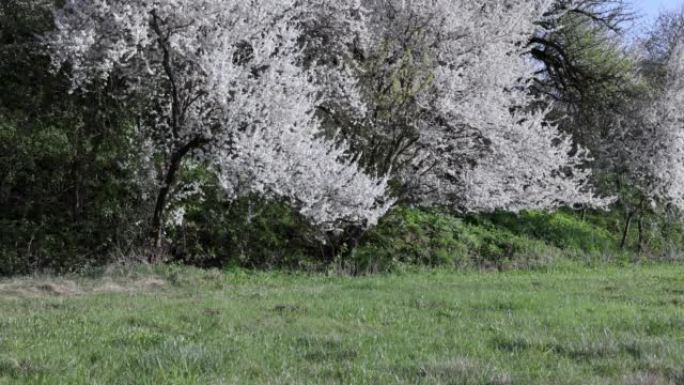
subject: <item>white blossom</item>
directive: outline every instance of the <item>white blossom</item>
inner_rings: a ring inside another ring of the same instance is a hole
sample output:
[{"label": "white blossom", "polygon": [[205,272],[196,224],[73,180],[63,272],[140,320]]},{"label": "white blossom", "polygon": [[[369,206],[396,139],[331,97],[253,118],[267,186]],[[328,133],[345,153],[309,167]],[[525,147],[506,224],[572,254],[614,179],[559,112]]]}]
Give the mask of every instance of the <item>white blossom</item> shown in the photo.
[{"label": "white blossom", "polygon": [[[491,0],[483,2],[464,0],[69,0],[55,14],[56,31],[46,37],[56,70],[68,64],[75,89],[86,90],[109,83],[116,89],[125,88],[124,99],[138,115],[147,138],[153,142],[164,163],[156,210],[162,212],[179,166],[190,155],[215,167],[229,198],[254,193],[287,201],[314,223],[327,230],[353,223],[371,227],[395,202],[386,195],[389,174],[423,205],[449,205],[468,211],[535,208],[550,209],[565,205],[604,205],[608,201],[595,198],[590,185],[586,151],[561,134],[526,88],[536,67],[524,55],[525,43],[552,0]],[[382,167],[366,161],[382,159]]]},{"label": "white blossom", "polygon": [[149,138],[154,139],[166,165],[161,181],[154,222],[161,223],[161,215],[177,170],[185,157],[192,156],[214,165],[231,197],[252,192],[286,199],[315,224],[330,228],[341,223],[374,224],[392,202],[385,197],[386,180],[365,175],[348,156],[345,145],[323,140],[314,110],[317,102],[328,90],[320,86],[341,83],[340,87],[354,91],[345,71],[337,75],[329,68],[330,82],[315,82],[316,68],[303,66],[301,33],[303,16],[325,7],[348,11],[336,15],[338,24],[351,25],[358,22],[359,2],[304,2],[291,0],[67,0],[65,6],[55,12],[56,31],[47,37],[56,70],[68,63],[75,88],[86,89],[108,82],[126,85],[126,101],[140,114]]},{"label": "white blossom", "polygon": [[[402,56],[410,49],[413,71],[423,78],[413,79],[417,103],[422,111],[411,124],[418,134],[414,151],[406,151],[403,157],[410,158],[412,166],[403,171],[404,179],[421,204],[451,205],[467,211],[516,210],[530,208],[551,209],[567,205],[603,206],[610,201],[595,198],[584,166],[589,157],[586,151],[573,145],[570,138],[560,133],[554,124],[546,120],[546,110],[538,111],[531,108],[540,101],[529,94],[527,83],[535,70],[534,64],[524,56],[525,44],[536,28],[535,22],[543,17],[551,2],[544,0],[494,0],[483,2],[460,0],[423,0],[401,1],[377,1],[378,12],[375,22],[376,50],[386,49],[388,40],[394,43],[394,51],[388,54],[387,66],[406,66],[403,62],[390,59]],[[392,74],[399,69],[386,68],[382,70]]]},{"label": "white blossom", "polygon": [[613,144],[610,152],[612,161],[619,168],[625,171],[631,185],[636,188],[651,205],[671,204],[680,209],[684,209],[684,108],[684,42],[680,42],[674,49],[668,63],[668,73],[665,88],[654,98],[646,98],[635,106],[635,114],[641,118],[621,121],[612,140]]}]

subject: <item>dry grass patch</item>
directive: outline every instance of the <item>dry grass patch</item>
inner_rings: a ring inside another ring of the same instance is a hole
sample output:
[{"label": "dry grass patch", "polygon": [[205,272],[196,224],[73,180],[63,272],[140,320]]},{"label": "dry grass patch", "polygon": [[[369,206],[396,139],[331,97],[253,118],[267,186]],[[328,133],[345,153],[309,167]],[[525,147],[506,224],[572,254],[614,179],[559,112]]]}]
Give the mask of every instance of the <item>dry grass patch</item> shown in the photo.
[{"label": "dry grass patch", "polygon": [[67,280],[60,280],[56,281],[50,280],[28,279],[16,279],[4,283],[0,283],[0,299],[25,298],[35,298],[48,296],[61,297],[68,297],[81,294],[81,290],[75,281]]},{"label": "dry grass patch", "polygon": [[105,277],[95,280],[83,279],[79,280],[36,277],[23,278],[0,281],[0,300],[8,300],[48,297],[72,297],[87,294],[116,293],[135,293],[152,291],[168,287],[168,281],[156,276],[142,276],[140,277]]},{"label": "dry grass patch", "polygon": [[624,385],[676,385],[675,382],[671,381],[666,377],[660,374],[656,373],[639,373],[628,376],[626,376],[624,380]]}]

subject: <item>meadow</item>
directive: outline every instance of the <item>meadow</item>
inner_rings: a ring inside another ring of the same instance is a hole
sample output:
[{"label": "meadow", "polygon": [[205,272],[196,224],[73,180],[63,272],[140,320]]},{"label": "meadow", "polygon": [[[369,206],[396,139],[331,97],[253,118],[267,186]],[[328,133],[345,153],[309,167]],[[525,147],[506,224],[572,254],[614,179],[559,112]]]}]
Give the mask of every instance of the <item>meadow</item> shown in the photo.
[{"label": "meadow", "polygon": [[656,264],[639,266],[568,267],[535,271],[476,271],[420,270],[353,278],[339,275],[206,270],[178,266],[114,268],[77,276],[14,278],[0,281],[0,385],[150,384],[182,385],[195,384],[498,384],[583,384],[657,385],[684,384],[684,265]]}]

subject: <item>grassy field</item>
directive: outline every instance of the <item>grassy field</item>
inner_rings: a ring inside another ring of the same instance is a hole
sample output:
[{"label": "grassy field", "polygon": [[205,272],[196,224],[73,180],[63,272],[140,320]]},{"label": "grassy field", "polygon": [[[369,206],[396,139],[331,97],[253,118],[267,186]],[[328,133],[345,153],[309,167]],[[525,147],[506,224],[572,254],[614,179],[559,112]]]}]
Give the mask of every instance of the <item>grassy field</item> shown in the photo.
[{"label": "grassy field", "polygon": [[0,281],[0,384],[203,384],[564,384],[604,384],[647,385],[684,384],[684,265],[659,265],[646,267],[567,269],[548,272],[454,273],[443,271],[410,273],[362,278],[208,271],[174,267],[112,271],[89,278],[31,278]]}]

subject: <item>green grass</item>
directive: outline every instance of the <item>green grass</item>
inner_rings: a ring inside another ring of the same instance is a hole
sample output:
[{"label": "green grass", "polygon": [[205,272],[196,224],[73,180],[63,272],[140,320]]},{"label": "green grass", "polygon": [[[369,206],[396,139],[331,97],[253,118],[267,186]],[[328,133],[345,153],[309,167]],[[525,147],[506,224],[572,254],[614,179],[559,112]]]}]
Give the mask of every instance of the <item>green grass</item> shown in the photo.
[{"label": "green grass", "polygon": [[0,281],[0,384],[183,384],[545,384],[645,384],[684,384],[684,265],[658,265],[635,267],[571,268],[551,271],[454,273],[441,270],[357,278],[283,274],[205,271],[177,267],[109,273],[91,278],[33,278]]}]

